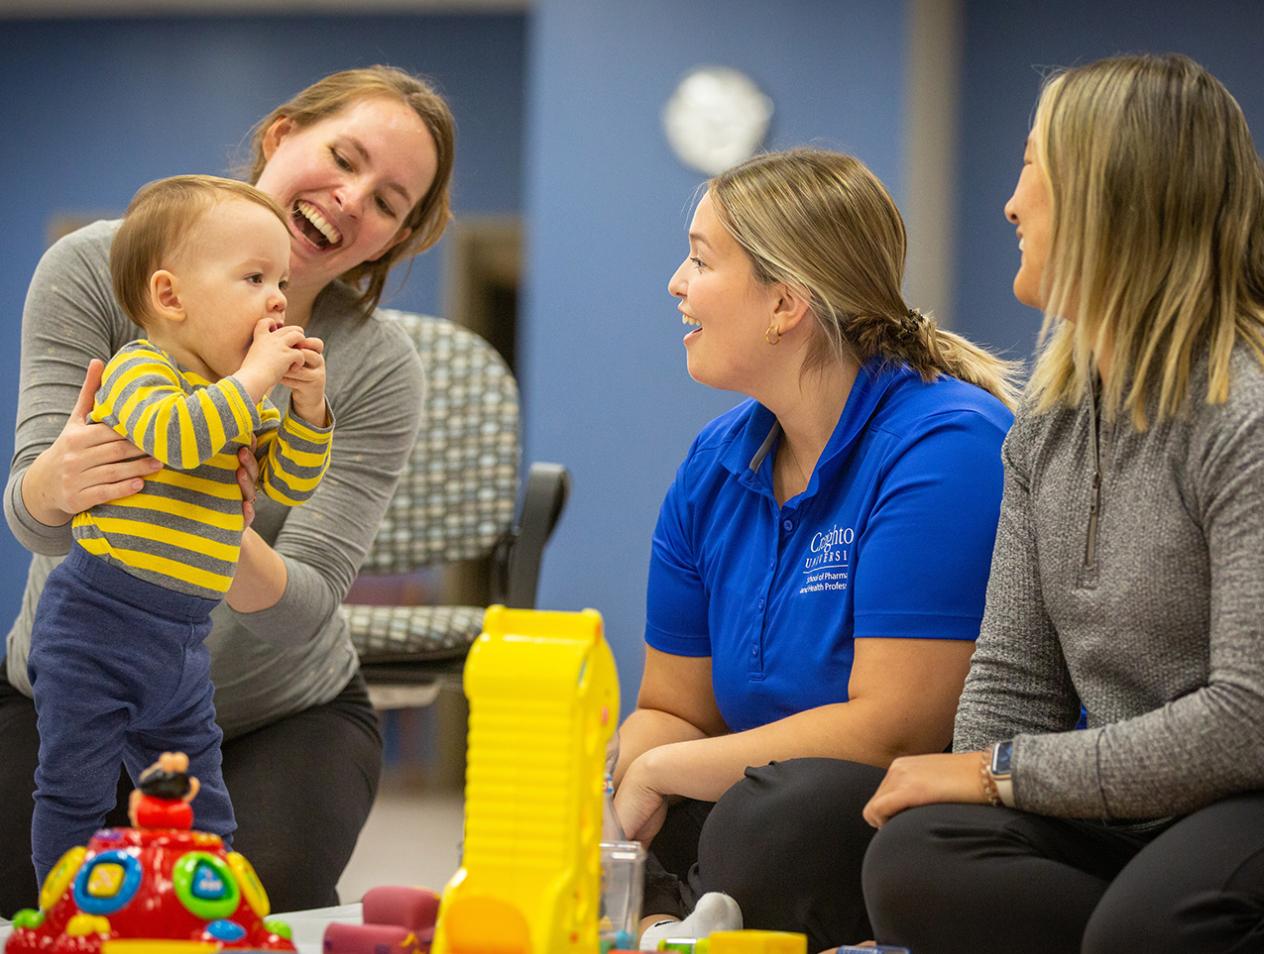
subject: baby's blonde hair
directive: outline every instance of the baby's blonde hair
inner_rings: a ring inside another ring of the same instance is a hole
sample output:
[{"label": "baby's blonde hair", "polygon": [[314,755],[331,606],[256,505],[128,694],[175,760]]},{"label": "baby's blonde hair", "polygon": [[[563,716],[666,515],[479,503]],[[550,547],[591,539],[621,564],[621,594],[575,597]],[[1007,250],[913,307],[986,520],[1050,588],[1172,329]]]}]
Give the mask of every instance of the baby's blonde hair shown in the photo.
[{"label": "baby's blonde hair", "polygon": [[110,265],[112,283],[116,299],[130,319],[144,328],[150,319],[149,283],[154,272],[167,265],[204,214],[218,203],[232,199],[249,201],[269,210],[288,229],[285,213],[272,198],[249,184],[236,180],[204,175],[182,175],[154,181],[143,186],[134,196],[111,246]]}]

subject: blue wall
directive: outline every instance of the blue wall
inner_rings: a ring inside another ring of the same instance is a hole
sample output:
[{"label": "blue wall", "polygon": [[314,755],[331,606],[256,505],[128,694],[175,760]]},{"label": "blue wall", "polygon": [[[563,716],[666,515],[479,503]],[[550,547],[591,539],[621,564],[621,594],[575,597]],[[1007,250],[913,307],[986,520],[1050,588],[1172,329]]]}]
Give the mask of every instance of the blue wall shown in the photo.
[{"label": "blue wall", "polygon": [[1019,256],[1013,227],[1003,219],[1002,206],[1013,190],[1043,71],[1124,52],[1178,52],[1188,54],[1211,70],[1240,101],[1259,146],[1264,140],[1264,77],[1260,62],[1261,39],[1264,35],[1264,4],[1256,0],[1222,0],[1202,5],[1176,0],[1149,0],[1143,7],[1132,3],[1104,3],[1099,0],[967,0],[962,84],[955,270],[957,291],[953,315],[956,329],[1021,357],[1030,354],[1039,326],[1040,314],[1015,302],[1010,291]]},{"label": "blue wall", "polygon": [[[141,182],[182,172],[225,172],[253,122],[310,82],[334,70],[385,62],[433,77],[450,99],[458,119],[456,212],[511,213],[520,211],[526,23],[521,15],[476,16],[199,18],[103,20],[5,21],[0,29],[0,84],[4,97],[0,163],[7,185],[0,242],[0,460],[10,460],[16,401],[20,315],[29,277],[44,247],[49,218],[56,214],[118,215]],[[428,311],[438,310],[442,245],[418,260],[404,289],[392,297],[391,304]],[[5,529],[0,535],[0,563],[11,569],[0,576],[0,633],[6,629],[19,604],[28,557]]]},{"label": "blue wall", "polygon": [[739,399],[695,384],[686,374],[679,316],[664,286],[688,248],[685,237],[692,193],[703,177],[676,162],[661,132],[660,111],[679,77],[696,64],[717,63],[745,70],[776,103],[770,145],[775,148],[810,142],[857,152],[900,197],[905,33],[904,3],[803,0],[787,3],[731,3],[724,0],[611,2],[540,0],[531,19],[526,192],[529,262],[525,323],[519,337],[529,451],[538,459],[559,460],[572,469],[575,489],[544,566],[540,601],[553,609],[601,609],[619,663],[626,711],[632,702],[641,671],[645,580],[651,535],[661,498],[697,429]]}]

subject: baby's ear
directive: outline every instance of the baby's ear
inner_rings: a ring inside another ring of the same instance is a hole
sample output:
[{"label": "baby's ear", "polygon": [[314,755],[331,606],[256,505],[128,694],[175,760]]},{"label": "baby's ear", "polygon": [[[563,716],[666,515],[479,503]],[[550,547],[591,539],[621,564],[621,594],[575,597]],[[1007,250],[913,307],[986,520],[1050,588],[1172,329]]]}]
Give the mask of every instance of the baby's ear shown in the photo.
[{"label": "baby's ear", "polygon": [[181,299],[177,276],[165,269],[159,269],[150,276],[148,289],[150,309],[155,317],[173,321],[183,321],[186,315]]}]

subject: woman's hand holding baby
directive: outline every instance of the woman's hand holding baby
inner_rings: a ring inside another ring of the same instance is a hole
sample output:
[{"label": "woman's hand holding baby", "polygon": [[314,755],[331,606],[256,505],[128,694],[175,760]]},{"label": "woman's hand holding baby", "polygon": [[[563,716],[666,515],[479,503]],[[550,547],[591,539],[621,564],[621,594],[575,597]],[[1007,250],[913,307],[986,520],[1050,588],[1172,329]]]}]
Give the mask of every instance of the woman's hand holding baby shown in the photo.
[{"label": "woman's hand holding baby", "polygon": [[35,519],[49,526],[63,525],[75,514],[100,504],[136,493],[143,487],[143,480],[161,468],[161,464],[107,426],[89,423],[87,419],[93,407],[93,397],[100,385],[104,362],[94,358],[90,363],[76,404],[60,435],[33,463],[23,478],[21,492],[28,511]]}]

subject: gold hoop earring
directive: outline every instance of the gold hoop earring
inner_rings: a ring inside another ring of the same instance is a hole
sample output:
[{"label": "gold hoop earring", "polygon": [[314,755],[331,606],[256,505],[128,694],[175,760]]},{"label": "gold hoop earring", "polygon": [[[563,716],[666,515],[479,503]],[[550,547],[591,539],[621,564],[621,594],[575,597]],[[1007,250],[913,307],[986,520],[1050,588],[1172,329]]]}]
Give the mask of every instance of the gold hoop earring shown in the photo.
[{"label": "gold hoop earring", "polygon": [[777,329],[775,325],[770,325],[764,333],[764,337],[768,344],[774,346],[778,344],[781,338],[781,332]]}]

